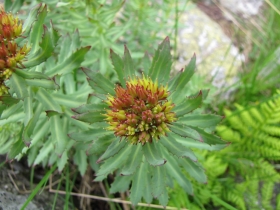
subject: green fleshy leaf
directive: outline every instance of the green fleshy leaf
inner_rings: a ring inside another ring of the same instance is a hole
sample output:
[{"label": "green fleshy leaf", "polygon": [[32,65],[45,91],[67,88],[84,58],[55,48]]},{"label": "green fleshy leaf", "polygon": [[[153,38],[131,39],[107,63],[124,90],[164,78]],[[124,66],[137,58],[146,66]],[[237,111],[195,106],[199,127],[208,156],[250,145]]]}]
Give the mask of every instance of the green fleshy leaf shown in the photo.
[{"label": "green fleshy leaf", "polygon": [[166,192],[165,179],[166,174],[165,167],[163,166],[157,166],[155,167],[150,167],[152,170],[152,176],[153,174],[152,181],[152,195],[156,198],[158,198],[165,190]]},{"label": "green fleshy leaf", "polygon": [[138,167],[141,162],[142,158],[143,155],[141,149],[142,151],[142,146],[139,144],[135,145],[133,145],[131,152],[128,159],[129,160],[128,163],[127,162],[122,170],[121,169],[120,175],[125,176],[131,175],[135,172],[137,167]]},{"label": "green fleshy leaf", "polygon": [[89,123],[93,123],[100,122],[104,121],[106,117],[102,115],[106,113],[102,110],[99,111],[83,113],[84,114],[79,114],[71,117],[73,118],[77,120],[78,120]]},{"label": "green fleshy leaf", "polygon": [[117,140],[113,141],[107,149],[97,161],[97,163],[101,163],[100,162],[105,160],[113,156],[119,152],[126,144],[127,146],[127,142],[124,140],[120,141],[122,140],[116,139]]},{"label": "green fleshy leaf", "polygon": [[88,112],[92,112],[101,110],[108,107],[107,105],[103,103],[98,103],[100,104],[88,104],[82,105],[76,108],[75,108],[71,110],[77,113],[80,114]]},{"label": "green fleshy leaf", "polygon": [[87,153],[88,157],[89,156],[93,154],[99,154],[106,150],[111,143],[115,140],[116,140],[116,137],[113,135],[108,135],[101,137],[94,141],[92,145],[88,148]]},{"label": "green fleshy leaf", "polygon": [[221,144],[228,144],[228,142],[226,142],[220,139],[219,137],[212,134],[208,133],[201,129],[196,127],[190,127],[197,131],[200,135],[201,137],[201,141],[206,143],[210,145]]},{"label": "green fleshy leaf", "polygon": [[50,153],[54,150],[54,146],[52,142],[53,141],[47,141],[40,150],[40,151],[34,162],[34,165],[36,165],[42,162],[43,160],[48,158],[49,153]]},{"label": "green fleshy leaf", "polygon": [[[24,2],[24,0],[10,1],[12,0],[6,0],[4,1],[4,5],[5,11],[8,11],[13,13],[17,13],[20,8],[21,8]],[[2,1],[1,3],[3,3]]]},{"label": "green fleshy leaf", "polygon": [[[28,13],[27,19],[26,17],[25,19],[22,27],[23,35],[23,36],[27,36],[32,28],[33,26],[34,21],[36,21],[36,18],[39,12],[43,10],[44,5],[42,4],[38,4],[34,6]],[[8,11],[7,9],[6,11]]]},{"label": "green fleshy leaf", "polygon": [[183,102],[177,105],[173,108],[173,112],[177,113],[176,114],[176,118],[177,116],[178,118],[185,115],[186,114],[198,108],[202,103],[202,92],[200,92],[199,95],[198,94],[196,98],[188,98],[183,100]]},{"label": "green fleshy leaf", "polygon": [[207,183],[207,178],[204,172],[204,169],[197,165],[196,163],[189,159],[183,158],[184,159],[180,159],[180,163],[188,173],[188,174],[199,182],[202,183]]},{"label": "green fleshy leaf", "polygon": [[84,175],[87,169],[87,157],[85,152],[81,150],[77,151],[76,150],[74,157],[74,162],[78,167],[79,171],[81,175],[81,176],[85,176]]},{"label": "green fleshy leaf", "polygon": [[195,114],[193,115],[189,115],[179,118],[178,122],[182,123],[186,125],[190,125],[191,126],[204,128],[216,126],[217,124],[221,122],[221,121],[224,117],[216,115],[208,114],[203,114],[205,115],[199,114],[200,115]]},{"label": "green fleshy leaf", "polygon": [[181,144],[177,142],[175,138],[171,135],[167,136],[169,137],[163,136],[161,137],[160,142],[169,152],[178,157],[187,157],[194,161],[198,160],[197,159],[195,155],[191,149],[185,147]]},{"label": "green fleshy leaf", "polygon": [[40,49],[40,42],[42,38],[43,28],[44,30],[43,25],[45,21],[45,18],[47,14],[47,7],[46,5],[44,6],[39,8],[37,15],[36,20],[33,24],[31,31],[29,35],[29,43],[31,43],[32,44],[31,53],[33,53]]},{"label": "green fleshy leaf", "polygon": [[58,36],[57,32],[53,29],[53,25],[51,23],[51,28],[48,30],[45,25],[44,28],[44,32],[43,36],[42,41],[40,44],[40,49],[39,49],[34,53],[30,53],[26,61],[23,62],[23,66],[26,67],[26,68],[35,66],[40,64],[48,59],[52,54],[59,37]]},{"label": "green fleshy leaf", "polygon": [[9,161],[13,159],[19,154],[21,153],[22,149],[26,146],[22,140],[21,135],[22,137],[23,129],[24,128],[22,125],[22,128],[20,132],[19,138],[12,144],[9,151],[7,155],[7,160]]},{"label": "green fleshy leaf", "polygon": [[0,95],[0,100],[3,104],[7,106],[11,106],[16,104],[21,100],[12,97],[9,95],[2,95],[1,97]]},{"label": "green fleshy leaf", "polygon": [[122,193],[128,190],[131,182],[131,178],[133,177],[127,176],[116,176],[114,181],[111,185],[110,190],[111,195],[112,193],[116,193],[120,192]]},{"label": "green fleshy leaf", "polygon": [[44,74],[40,72],[29,72],[24,70],[16,69],[15,71],[15,75],[16,74],[21,77],[25,79],[50,79],[49,77]]},{"label": "green fleshy leaf", "polygon": [[195,130],[185,125],[178,123],[172,123],[172,125],[169,125],[170,130],[180,136],[185,137],[189,137],[199,141],[201,140],[200,134]]},{"label": "green fleshy leaf", "polygon": [[83,67],[83,72],[88,76],[89,80],[88,79],[89,84],[93,89],[98,91],[98,93],[104,94],[108,94],[115,95],[114,85],[111,81],[106,78],[100,73],[96,73],[88,69],[84,68]]},{"label": "green fleshy leaf", "polygon": [[56,84],[54,80],[37,79],[27,79],[25,80],[27,84],[27,85],[31,86],[40,87],[47,89],[51,89],[54,90],[59,89],[59,85]]},{"label": "green fleshy leaf", "polygon": [[136,70],[133,64],[133,61],[131,57],[130,53],[128,49],[125,44],[124,49],[124,56],[123,61],[124,67],[123,66],[124,76],[125,79],[134,78],[136,73]]},{"label": "green fleshy leaf", "polygon": [[168,88],[171,93],[175,93],[176,90],[180,91],[183,90],[193,75],[195,71],[195,67],[196,59],[195,53],[194,55],[191,59],[191,60],[188,65],[189,66],[186,66],[184,71],[183,72],[179,72],[168,84]]},{"label": "green fleshy leaf", "polygon": [[168,151],[165,151],[164,156],[166,158],[167,162],[165,165],[167,173],[169,173],[171,177],[173,177],[178,183],[187,193],[191,195],[193,194],[193,190],[191,182],[190,182],[182,172],[180,167],[178,165],[178,158],[177,158],[174,156],[169,156],[171,155],[166,152]]},{"label": "green fleshy leaf", "polygon": [[11,78],[10,79],[11,86],[13,90],[14,90],[16,94],[19,99],[22,99],[28,96],[27,86],[25,80],[17,75],[16,74],[12,74]]},{"label": "green fleshy leaf", "polygon": [[32,147],[31,147],[28,152],[28,165],[30,168],[33,164],[35,160],[38,155],[39,150],[39,146],[37,145]]},{"label": "green fleshy leaf", "polygon": [[61,119],[59,115],[55,115],[50,118],[50,125],[51,135],[53,142],[56,142],[56,147],[55,151],[60,157],[66,148],[68,140],[66,133],[66,126],[63,125],[66,123],[67,123],[65,117],[63,120],[63,118]]},{"label": "green fleshy leaf", "polygon": [[[152,203],[153,199],[152,190],[151,186],[152,186],[151,174],[150,171],[146,171],[148,172],[142,177],[142,182],[144,186],[144,190],[143,197],[145,199],[146,203]],[[148,167],[148,163],[146,162],[144,162],[141,164],[145,164],[147,168]],[[164,166],[159,166],[162,167],[166,167]]]},{"label": "green fleshy leaf", "polygon": [[80,37],[79,32],[80,31],[76,30],[75,31],[70,38],[69,34],[65,34],[67,35],[63,37],[62,38],[60,46],[61,46],[60,52],[58,56],[58,63],[64,62],[65,59],[71,56],[71,54],[77,50],[81,45]]},{"label": "green fleshy leaf", "polygon": [[169,79],[170,72],[171,70],[172,58],[170,52],[170,42],[169,37],[166,37],[162,43],[158,46],[158,48],[155,53],[152,63],[151,67],[149,70],[149,75],[153,81],[157,80],[160,82],[158,83],[162,83],[166,84]]},{"label": "green fleshy leaf", "polygon": [[67,152],[65,152],[67,151],[63,152],[62,156],[58,159],[57,163],[58,171],[61,172],[64,168],[66,164],[68,159]]},{"label": "green fleshy leaf", "polygon": [[169,199],[168,193],[167,190],[164,190],[163,192],[158,198],[160,205],[163,205],[161,206],[166,207],[168,203]]},{"label": "green fleshy leaf", "polygon": [[24,143],[28,146],[30,145],[31,138],[30,138],[34,131],[35,127],[38,122],[39,117],[42,111],[42,106],[40,103],[36,108],[36,110],[34,114],[31,119],[30,119],[23,132],[23,135],[22,135]]},{"label": "green fleshy leaf", "polygon": [[93,141],[98,137],[104,136],[103,135],[108,133],[108,131],[104,129],[100,128],[94,128],[96,129],[92,129],[75,133],[68,134],[69,137],[74,140],[80,142],[89,142]]},{"label": "green fleshy leaf", "polygon": [[166,163],[166,160],[162,158],[160,152],[158,144],[156,147],[156,144],[158,143],[153,142],[151,143],[147,143],[142,147],[143,149],[143,154],[145,155],[146,159],[150,165],[155,166],[157,166],[162,165]]},{"label": "green fleshy leaf", "polygon": [[[135,205],[140,201],[143,196],[145,192],[145,187],[149,187],[151,186],[146,186],[146,184],[143,179],[148,173],[148,166],[144,161],[140,166],[136,173],[133,177],[131,191],[130,195],[130,199],[133,205]],[[151,197],[153,196],[151,195],[150,195]]]},{"label": "green fleshy leaf", "polygon": [[60,105],[55,101],[54,100],[51,96],[52,95],[45,90],[46,89],[40,88],[37,92],[35,96],[38,101],[40,101],[40,103],[42,103],[46,110],[57,111],[55,112],[62,113],[62,111]]},{"label": "green fleshy leaf", "polygon": [[86,46],[88,47],[83,47],[77,50],[62,62],[57,65],[52,69],[50,71],[46,72],[49,76],[53,76],[57,74],[65,74],[70,73],[75,69],[79,67],[84,60],[85,54],[89,51],[90,47],[91,46]]},{"label": "green fleshy leaf", "polygon": [[210,150],[208,151],[213,151],[220,150],[228,146],[230,144],[222,144],[210,145],[203,142],[197,141],[193,139],[189,138],[179,137],[181,136],[176,136],[176,140],[181,144],[186,147],[201,149]]},{"label": "green fleshy leaf", "polygon": [[30,93],[28,97],[27,96],[23,102],[23,111],[24,109],[25,116],[23,121],[24,125],[28,125],[27,124],[33,116],[33,107],[36,107],[38,103],[36,103],[33,99],[33,90],[32,92],[31,87],[28,87],[28,89],[29,93]]},{"label": "green fleshy leaf", "polygon": [[151,64],[152,64],[148,54],[146,51],[142,61],[143,65],[142,63],[143,67],[143,71],[144,75],[148,75],[149,71],[150,67],[151,69]]},{"label": "green fleshy leaf", "polygon": [[84,103],[85,100],[84,100],[80,98],[76,96],[78,95],[72,96],[74,95],[68,95],[68,94],[66,95],[58,93],[53,93],[52,96],[54,99],[56,101],[61,105],[71,108],[73,108],[79,106],[83,103]]},{"label": "green fleshy leaf", "polygon": [[121,151],[114,156],[106,160],[100,168],[96,175],[97,176],[102,176],[100,175],[106,176],[110,173],[111,173],[115,170],[121,167],[125,164],[126,161],[129,156],[129,154],[131,150],[132,145],[126,145]]},{"label": "green fleshy leaf", "polygon": [[202,100],[205,100],[207,97],[209,93],[210,89],[204,89],[200,90],[197,92],[189,96],[188,98],[196,98],[198,94],[199,95],[202,91]]},{"label": "green fleshy leaf", "polygon": [[119,55],[115,53],[111,48],[110,50],[110,57],[115,70],[118,76],[119,82],[121,83],[122,87],[125,87],[124,72],[124,65],[123,61]]}]

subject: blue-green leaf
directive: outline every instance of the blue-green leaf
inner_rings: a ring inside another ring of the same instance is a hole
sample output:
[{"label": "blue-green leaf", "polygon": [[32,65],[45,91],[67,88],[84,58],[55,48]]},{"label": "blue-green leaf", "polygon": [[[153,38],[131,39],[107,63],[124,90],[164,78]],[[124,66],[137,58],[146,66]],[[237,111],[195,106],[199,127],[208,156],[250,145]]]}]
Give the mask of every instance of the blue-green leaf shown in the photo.
[{"label": "blue-green leaf", "polygon": [[163,192],[158,198],[160,205],[163,205],[161,206],[166,207],[168,203],[169,198],[167,190],[164,190]]},{"label": "blue-green leaf", "polygon": [[32,48],[31,53],[33,53],[39,50],[39,44],[42,38],[43,28],[44,21],[47,14],[47,7],[46,5],[43,7],[39,8],[37,15],[36,20],[33,24],[31,31],[29,35],[29,41],[32,45]]},{"label": "blue-green leaf", "polygon": [[124,49],[124,56],[123,61],[124,67],[122,68],[124,68],[123,72],[124,70],[125,79],[133,78],[135,76],[136,70],[133,64],[133,61],[131,57],[130,53],[128,49],[125,44]]},{"label": "blue-green leaf", "polygon": [[157,143],[153,142],[151,143],[147,143],[142,147],[143,149],[143,153],[145,156],[148,163],[154,166],[157,166],[162,165],[166,163],[166,160],[161,157],[160,148],[157,144],[156,146]]},{"label": "blue-green leaf", "polygon": [[187,115],[183,117],[179,118],[178,122],[183,123],[183,124],[192,126],[197,127],[205,128],[215,126],[221,121],[224,117],[216,115],[208,114],[194,114],[192,115]]},{"label": "blue-green leaf", "polygon": [[167,161],[167,162],[165,165],[167,173],[169,173],[178,183],[187,193],[192,195],[193,194],[193,190],[191,182],[190,182],[182,172],[180,166],[179,168],[178,163],[179,159],[174,156],[169,156],[171,155],[167,153],[167,150],[164,154]]},{"label": "blue-green leaf", "polygon": [[207,178],[204,172],[204,169],[197,165],[196,163],[189,159],[185,158],[181,159],[180,158],[180,163],[188,173],[188,174],[199,182],[202,183],[207,183]]},{"label": "blue-green leaf", "polygon": [[124,72],[124,65],[123,61],[119,55],[115,53],[111,48],[110,51],[110,55],[112,63],[117,74],[119,79],[120,84],[121,82],[122,87],[125,87]]},{"label": "blue-green leaf", "polygon": [[103,110],[101,111],[89,112],[81,114],[79,114],[71,117],[77,120],[83,121],[84,122],[93,123],[100,122],[104,121],[106,117],[102,115],[104,114]]},{"label": "blue-green leaf", "polygon": [[181,144],[177,142],[173,135],[169,135],[168,137],[165,136],[161,137],[160,143],[171,153],[174,155],[176,155],[178,157],[187,157],[194,161],[198,160],[197,159],[195,155],[191,149],[185,147]]},{"label": "blue-green leaf", "polygon": [[66,123],[67,123],[65,117],[63,120],[63,118],[61,119],[59,115],[55,115],[51,117],[50,118],[50,126],[51,134],[53,142],[56,142],[56,149],[55,151],[60,157],[66,148],[68,140],[66,132],[67,128],[63,125]]},{"label": "blue-green leaf", "polygon": [[124,140],[120,141],[122,140],[116,139],[117,140],[113,141],[101,157],[99,157],[98,161],[97,159],[97,163],[101,163],[100,162],[105,160],[116,154],[126,145],[127,145],[127,142]]},{"label": "blue-green leaf", "polygon": [[12,74],[11,78],[10,79],[11,86],[12,88],[15,92],[17,96],[17,98],[22,99],[28,96],[27,86],[25,80],[16,74]]},{"label": "blue-green leaf", "polygon": [[35,127],[38,122],[39,117],[42,111],[42,106],[40,103],[36,108],[35,112],[31,119],[30,119],[23,132],[23,140],[28,147],[30,144],[31,138],[30,138],[34,131]]},{"label": "blue-green leaf", "polygon": [[185,125],[178,123],[171,123],[173,124],[169,125],[170,130],[180,136],[185,137],[189,137],[199,141],[201,140],[201,138],[198,132],[195,130]]},{"label": "blue-green leaf", "polygon": [[113,193],[126,192],[124,191],[128,190],[129,186],[131,182],[131,178],[133,177],[129,176],[116,176],[114,181],[111,185],[110,190],[111,195]]},{"label": "blue-green leaf", "polygon": [[211,151],[213,151],[220,150],[228,146],[230,144],[224,144],[224,141],[222,144],[210,145],[203,142],[197,141],[193,139],[189,138],[179,137],[181,136],[176,136],[176,141],[180,143],[186,147],[201,149],[205,149]]},{"label": "blue-green leaf", "polygon": [[165,190],[166,192],[165,179],[166,174],[165,168],[164,166],[160,166],[152,167],[150,166],[152,173],[152,195],[156,198],[158,198]]},{"label": "blue-green leaf", "polygon": [[93,154],[97,154],[99,155],[108,148],[108,147],[112,142],[116,140],[116,137],[114,135],[110,134],[99,138],[94,141],[92,145],[88,147],[87,151],[87,155],[89,156]]},{"label": "blue-green leaf", "polygon": [[37,91],[37,94],[35,96],[40,103],[42,103],[45,108],[45,110],[50,110],[55,111],[59,113],[62,113],[61,107],[60,106],[45,89],[41,88]]},{"label": "blue-green leaf", "polygon": [[80,114],[88,112],[92,112],[96,111],[103,110],[103,109],[108,107],[107,105],[103,103],[98,103],[100,104],[88,104],[82,105],[76,108],[75,108],[71,110],[79,114]]},{"label": "blue-green leaf", "polygon": [[170,52],[170,42],[169,37],[166,37],[163,42],[159,45],[157,50],[156,51],[153,59],[152,64],[149,70],[149,75],[153,81],[157,80],[160,82],[158,83],[162,83],[166,84],[169,79],[169,77],[171,69],[172,60]]},{"label": "blue-green leaf", "polygon": [[184,89],[186,85],[189,81],[193,75],[195,71],[195,67],[196,59],[195,53],[190,62],[183,72],[179,72],[168,84],[169,90],[170,91],[173,93],[176,91],[179,91],[184,90]]},{"label": "blue-green leaf", "polygon": [[190,127],[197,131],[200,135],[201,137],[201,141],[206,143],[210,145],[221,144],[228,144],[228,142],[226,142],[220,139],[219,137],[212,134],[208,133],[201,129],[196,127]]},{"label": "blue-green leaf", "polygon": [[78,167],[79,171],[82,177],[83,176],[84,176],[85,173],[87,168],[87,157],[85,151],[79,150],[75,152],[74,158],[74,162]]},{"label": "blue-green leaf", "polygon": [[27,79],[25,80],[27,84],[27,85],[32,86],[41,87],[46,89],[50,89],[54,90],[59,89],[59,85],[56,84],[54,80],[48,79],[50,80],[42,79]]},{"label": "blue-green leaf", "polygon": [[129,156],[129,154],[131,150],[132,145],[126,145],[121,151],[114,156],[106,160],[105,161],[100,168],[96,175],[97,176],[102,176],[100,175],[106,176],[110,173],[124,165],[126,161]]},{"label": "blue-green leaf", "polygon": [[50,79],[49,77],[44,74],[40,72],[29,72],[24,70],[16,69],[14,73],[21,77],[25,79]]},{"label": "blue-green leaf", "polygon": [[52,69],[46,72],[49,76],[53,76],[57,74],[65,74],[70,73],[75,69],[79,67],[84,60],[85,54],[89,51],[90,47],[91,46],[86,46],[88,47],[83,47],[77,50],[62,62],[57,65]]},{"label": "blue-green leaf", "polygon": [[[146,184],[143,179],[143,178],[147,176],[148,170],[148,166],[144,161],[140,166],[133,178],[132,183],[131,191],[130,195],[130,199],[133,205],[135,205],[140,201],[143,196],[145,192],[145,187],[149,187],[151,186],[146,186]],[[153,196],[151,195],[150,195],[151,197]]]},{"label": "blue-green leaf", "polygon": [[98,90],[98,93],[104,94],[108,94],[114,95],[115,93],[114,89],[114,85],[111,81],[104,77],[101,73],[97,73],[85,68],[82,68],[83,72],[88,76],[89,80],[88,79],[89,84],[94,90]]},{"label": "blue-green leaf", "polygon": [[96,129],[92,129],[75,133],[71,133],[67,135],[72,139],[76,141],[86,142],[90,142],[96,140],[97,137],[101,137],[105,134],[109,132],[108,131],[102,128],[94,128]]},{"label": "blue-green leaf", "polygon": [[152,63],[151,62],[151,61],[147,52],[145,52],[142,62],[143,69],[144,75],[148,75],[149,71],[150,68]]},{"label": "blue-green leaf", "polygon": [[137,167],[138,167],[141,162],[143,156],[142,151],[141,144],[136,144],[138,145],[133,145],[132,148],[131,152],[128,159],[129,160],[125,165],[123,169],[122,168],[120,174],[123,176],[131,175],[135,172]]},{"label": "blue-green leaf", "polygon": [[51,23],[51,28],[48,30],[46,26],[44,26],[44,31],[42,41],[39,45],[40,45],[40,48],[34,53],[30,53],[26,61],[23,62],[23,66],[27,68],[28,67],[32,67],[40,64],[48,59],[52,54],[59,37],[58,36],[57,32],[53,29],[53,25]]},{"label": "blue-green leaf", "polygon": [[202,103],[202,92],[201,92],[194,98],[190,98],[184,99],[181,103],[177,105],[173,108],[173,112],[175,112],[177,118],[183,116],[188,113],[198,108]]}]

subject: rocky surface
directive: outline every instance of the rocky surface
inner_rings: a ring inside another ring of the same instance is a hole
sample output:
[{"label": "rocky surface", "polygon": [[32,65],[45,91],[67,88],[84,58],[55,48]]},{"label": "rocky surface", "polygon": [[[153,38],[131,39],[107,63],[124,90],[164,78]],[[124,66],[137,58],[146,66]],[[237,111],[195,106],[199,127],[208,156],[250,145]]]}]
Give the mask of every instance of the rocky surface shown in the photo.
[{"label": "rocky surface", "polygon": [[222,88],[224,86],[229,86],[235,82],[236,82],[236,75],[244,59],[244,55],[239,53],[238,47],[234,46],[230,38],[226,36],[220,25],[215,22],[195,5],[193,4],[188,6],[188,11],[182,14],[179,21],[180,25],[178,41],[179,44],[178,51],[179,58],[175,68],[180,69],[189,62],[189,60],[195,52],[197,59],[197,72],[205,76],[212,81],[212,84],[218,88]]}]

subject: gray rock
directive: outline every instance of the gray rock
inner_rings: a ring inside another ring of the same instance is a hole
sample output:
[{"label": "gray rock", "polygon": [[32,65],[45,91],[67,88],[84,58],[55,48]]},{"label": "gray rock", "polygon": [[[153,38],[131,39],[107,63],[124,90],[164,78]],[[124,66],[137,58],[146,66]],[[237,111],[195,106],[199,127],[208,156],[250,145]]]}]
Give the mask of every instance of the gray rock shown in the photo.
[{"label": "gray rock", "polygon": [[[15,195],[6,191],[0,190],[0,210],[20,210],[23,205],[27,199],[27,196],[19,195]],[[25,209],[26,210],[42,210],[44,209],[40,208],[37,206],[31,201]]]}]

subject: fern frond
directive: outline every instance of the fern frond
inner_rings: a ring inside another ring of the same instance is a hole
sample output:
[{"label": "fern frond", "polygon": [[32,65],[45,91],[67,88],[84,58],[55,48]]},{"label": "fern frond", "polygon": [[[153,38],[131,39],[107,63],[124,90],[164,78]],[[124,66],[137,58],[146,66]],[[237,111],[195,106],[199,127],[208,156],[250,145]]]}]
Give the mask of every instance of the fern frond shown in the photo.
[{"label": "fern frond", "polygon": [[240,191],[235,189],[236,190],[229,190],[225,192],[224,196],[227,201],[234,204],[238,209],[242,210],[246,210],[246,207],[243,195],[239,193],[241,192]]},{"label": "fern frond", "polygon": [[267,210],[272,210],[271,201],[273,194],[274,183],[269,181],[270,182],[264,182],[262,188],[262,194],[261,192],[262,198],[262,207]]}]

